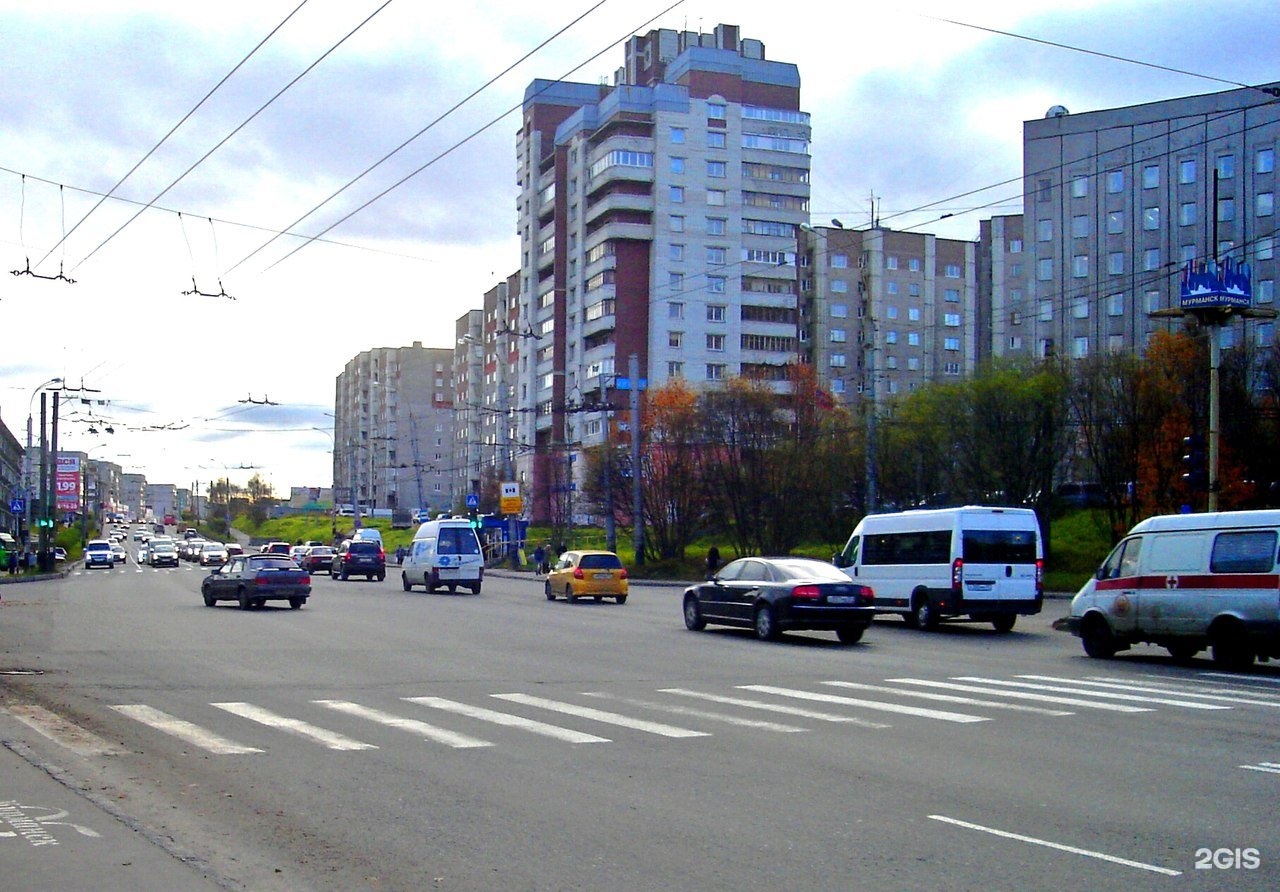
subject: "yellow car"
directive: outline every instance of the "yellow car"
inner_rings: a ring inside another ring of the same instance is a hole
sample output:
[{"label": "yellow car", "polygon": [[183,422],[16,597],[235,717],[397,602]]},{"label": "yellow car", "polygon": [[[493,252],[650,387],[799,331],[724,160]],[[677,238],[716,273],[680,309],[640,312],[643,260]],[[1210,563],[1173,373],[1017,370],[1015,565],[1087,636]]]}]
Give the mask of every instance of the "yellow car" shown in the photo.
[{"label": "yellow car", "polygon": [[625,604],[628,594],[628,574],[616,553],[605,551],[566,551],[549,572],[545,582],[545,593],[548,600],[554,600],[561,594],[571,603],[579,597],[593,597],[598,603],[605,597],[614,597],[618,604]]}]

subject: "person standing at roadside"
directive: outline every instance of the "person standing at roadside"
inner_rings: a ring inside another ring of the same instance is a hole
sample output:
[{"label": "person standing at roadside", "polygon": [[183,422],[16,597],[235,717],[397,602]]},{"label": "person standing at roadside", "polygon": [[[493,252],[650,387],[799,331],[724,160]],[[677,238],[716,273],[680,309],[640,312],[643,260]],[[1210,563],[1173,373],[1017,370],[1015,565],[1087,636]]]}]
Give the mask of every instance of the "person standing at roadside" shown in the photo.
[{"label": "person standing at roadside", "polygon": [[706,556],[706,577],[708,580],[713,579],[720,566],[720,554],[717,546],[713,545],[709,549]]}]

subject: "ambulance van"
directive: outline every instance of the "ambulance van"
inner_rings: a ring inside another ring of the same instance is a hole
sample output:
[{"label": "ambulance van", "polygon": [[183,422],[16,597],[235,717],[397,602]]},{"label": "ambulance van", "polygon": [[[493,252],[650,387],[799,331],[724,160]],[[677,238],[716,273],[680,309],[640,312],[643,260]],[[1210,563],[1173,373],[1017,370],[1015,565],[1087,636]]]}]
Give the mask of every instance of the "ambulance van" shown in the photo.
[{"label": "ambulance van", "polygon": [[962,619],[991,623],[998,632],[1009,632],[1019,616],[1039,614],[1043,601],[1043,547],[1036,513],[1027,508],[968,506],[954,508],[867,515],[856,527],[843,550],[832,559],[852,580],[872,587],[877,613],[897,613],[911,626],[928,630],[944,619]]},{"label": "ambulance van", "polygon": [[1140,642],[1165,647],[1176,660],[1188,660],[1207,647],[1216,663],[1229,669],[1244,669],[1258,659],[1280,656],[1280,510],[1246,511],[1156,516],[1138,523],[1116,547],[1073,599],[1069,616],[1054,625],[1081,638],[1086,654],[1105,659]]}]

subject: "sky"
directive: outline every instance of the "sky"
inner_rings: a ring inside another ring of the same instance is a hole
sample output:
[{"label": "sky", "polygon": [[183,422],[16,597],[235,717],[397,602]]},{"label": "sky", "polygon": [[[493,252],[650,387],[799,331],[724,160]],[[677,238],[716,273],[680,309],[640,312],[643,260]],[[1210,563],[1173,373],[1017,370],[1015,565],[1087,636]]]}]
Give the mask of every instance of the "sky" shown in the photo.
[{"label": "sky", "polygon": [[[454,322],[520,264],[516,226],[515,137],[524,90],[534,77],[608,83],[623,62],[622,40],[657,27],[709,31],[723,21],[764,42],[767,58],[799,65],[802,108],[812,114],[812,221],[867,226],[874,197],[882,225],[976,240],[980,219],[1020,210],[1021,126],[1058,104],[1078,113],[1280,80],[1274,38],[1280,31],[1280,6],[1272,0],[1216,0],[1208,5],[1147,0],[985,0],[880,4],[735,0],[546,0],[537,4],[475,0],[452,4],[405,0],[229,0],[207,5],[155,0],[0,0],[0,264],[28,274],[0,277],[0,420],[24,443],[29,413],[39,417],[38,386],[56,376],[66,384],[59,445],[181,487],[223,475],[242,485],[255,473],[277,488],[330,485],[335,378],[354,355],[377,346],[452,347]],[[420,132],[386,162],[364,172]]]}]

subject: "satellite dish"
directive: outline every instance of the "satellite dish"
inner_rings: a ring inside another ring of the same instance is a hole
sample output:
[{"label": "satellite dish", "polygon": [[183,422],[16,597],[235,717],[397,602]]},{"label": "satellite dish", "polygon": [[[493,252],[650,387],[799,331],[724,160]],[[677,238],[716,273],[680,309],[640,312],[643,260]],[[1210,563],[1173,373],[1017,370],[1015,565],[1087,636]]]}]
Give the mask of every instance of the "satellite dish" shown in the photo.
[{"label": "satellite dish", "polygon": [[1045,118],[1053,118],[1066,116],[1070,114],[1068,109],[1062,105],[1054,105],[1045,113]]}]

